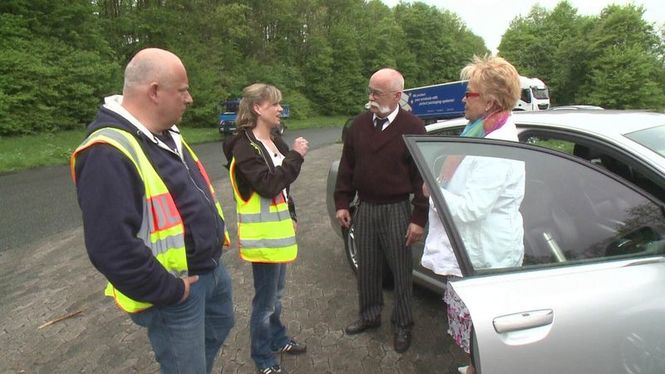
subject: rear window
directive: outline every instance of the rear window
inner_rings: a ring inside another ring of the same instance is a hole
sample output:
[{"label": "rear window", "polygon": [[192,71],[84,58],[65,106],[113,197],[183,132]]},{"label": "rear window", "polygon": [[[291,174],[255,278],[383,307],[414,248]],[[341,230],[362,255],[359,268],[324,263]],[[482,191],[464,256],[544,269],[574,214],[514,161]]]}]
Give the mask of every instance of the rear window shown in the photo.
[{"label": "rear window", "polygon": [[625,135],[626,137],[650,149],[664,157],[665,157],[665,125],[655,127],[626,134]]}]

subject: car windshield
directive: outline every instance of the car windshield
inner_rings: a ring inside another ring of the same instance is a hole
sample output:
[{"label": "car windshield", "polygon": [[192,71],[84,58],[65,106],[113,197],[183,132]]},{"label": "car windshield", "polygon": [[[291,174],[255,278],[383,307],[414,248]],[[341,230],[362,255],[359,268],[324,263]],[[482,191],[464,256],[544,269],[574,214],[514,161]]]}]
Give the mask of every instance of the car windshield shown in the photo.
[{"label": "car windshield", "polygon": [[532,90],[533,90],[533,94],[536,99],[548,99],[549,97],[548,89],[547,88],[543,88],[541,89],[533,87]]},{"label": "car windshield", "polygon": [[661,125],[655,127],[626,134],[624,135],[628,138],[652,150],[665,158],[665,125]]}]

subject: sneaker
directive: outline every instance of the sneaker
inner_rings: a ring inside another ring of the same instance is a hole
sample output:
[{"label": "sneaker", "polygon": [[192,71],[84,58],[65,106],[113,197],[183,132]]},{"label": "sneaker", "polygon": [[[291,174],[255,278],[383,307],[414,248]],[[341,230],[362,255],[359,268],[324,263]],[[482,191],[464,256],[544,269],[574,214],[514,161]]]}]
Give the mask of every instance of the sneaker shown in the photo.
[{"label": "sneaker", "polygon": [[301,354],[306,352],[307,348],[306,344],[296,342],[293,338],[282,347],[278,349],[273,351],[275,353],[280,353],[297,354]]},{"label": "sneaker", "polygon": [[259,369],[258,372],[260,374],[287,374],[286,370],[282,369],[279,365],[274,365],[274,366],[262,369]]}]

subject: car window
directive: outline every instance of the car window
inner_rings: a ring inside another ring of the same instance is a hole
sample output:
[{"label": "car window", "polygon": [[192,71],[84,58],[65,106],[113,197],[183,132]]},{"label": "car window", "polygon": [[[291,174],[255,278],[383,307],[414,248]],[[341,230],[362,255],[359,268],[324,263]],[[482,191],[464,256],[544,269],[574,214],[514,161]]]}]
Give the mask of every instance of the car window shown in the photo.
[{"label": "car window", "polygon": [[626,156],[615,150],[610,149],[610,147],[586,138],[579,138],[570,134],[563,134],[554,132],[534,131],[527,130],[520,134],[520,141],[577,156],[618,176],[632,183],[665,202],[665,187],[660,185],[661,178],[655,176],[638,163],[631,160]]},{"label": "car window", "polygon": [[460,240],[444,237],[457,247],[456,256],[471,267],[470,272],[484,272],[507,268],[526,269],[538,266],[562,266],[593,261],[604,261],[618,258],[646,256],[665,253],[665,222],[661,205],[632,187],[576,158],[525,145],[481,139],[421,138],[409,138],[409,143],[432,195],[434,206],[440,208],[439,216]]},{"label": "car window", "polygon": [[459,136],[462,132],[465,126],[458,126],[454,127],[449,127],[433,130],[428,131],[428,134],[435,135],[455,136]]},{"label": "car window", "polygon": [[661,125],[647,129],[633,132],[625,135],[628,138],[641,144],[659,154],[662,156],[665,156],[665,125]]}]

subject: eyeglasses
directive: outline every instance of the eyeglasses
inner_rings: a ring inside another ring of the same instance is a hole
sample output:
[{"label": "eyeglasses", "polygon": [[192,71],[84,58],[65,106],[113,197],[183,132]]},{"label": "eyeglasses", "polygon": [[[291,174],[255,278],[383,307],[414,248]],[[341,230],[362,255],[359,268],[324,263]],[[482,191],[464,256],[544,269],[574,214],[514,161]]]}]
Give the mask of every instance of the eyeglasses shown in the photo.
[{"label": "eyeglasses", "polygon": [[467,98],[474,97],[479,97],[481,95],[480,93],[467,91],[467,92],[464,93],[464,98],[469,99]]},{"label": "eyeglasses", "polygon": [[366,92],[368,96],[370,95],[376,97],[380,97],[391,93],[400,92],[398,91],[384,91],[376,89],[370,88],[372,87],[367,87]]}]

